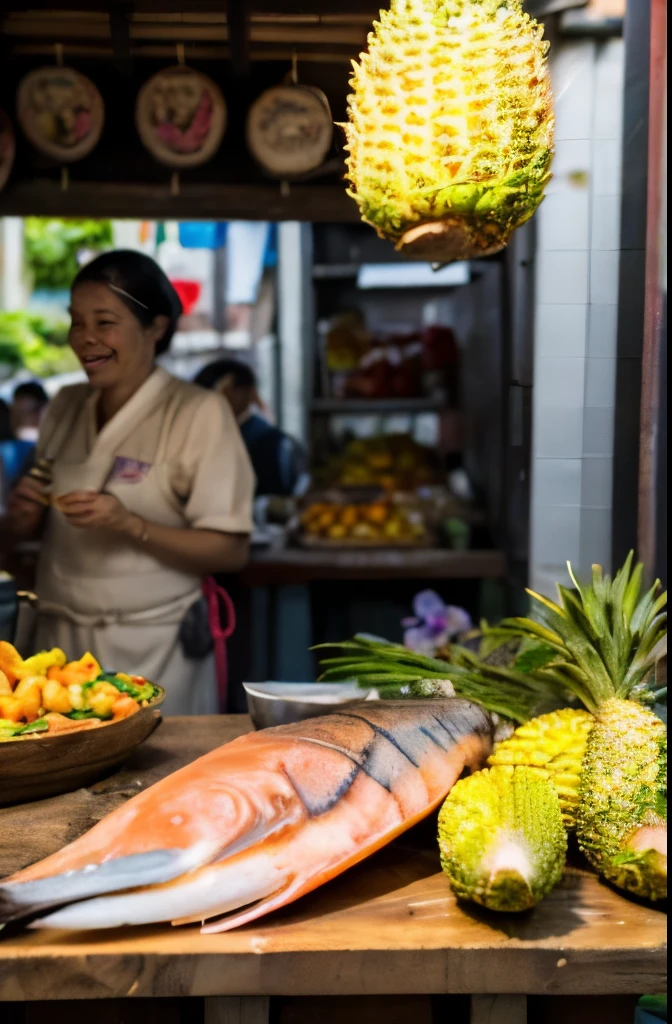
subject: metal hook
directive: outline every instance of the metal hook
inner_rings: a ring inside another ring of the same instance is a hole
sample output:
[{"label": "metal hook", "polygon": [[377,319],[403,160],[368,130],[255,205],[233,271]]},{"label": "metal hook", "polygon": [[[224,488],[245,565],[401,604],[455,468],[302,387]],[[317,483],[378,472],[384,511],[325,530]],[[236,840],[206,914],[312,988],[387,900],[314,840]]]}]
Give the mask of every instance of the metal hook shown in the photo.
[{"label": "metal hook", "polygon": [[298,84],[298,61],[297,54],[295,49],[292,49],[292,56],[291,80],[294,85]]},{"label": "metal hook", "polygon": [[61,167],[61,189],[64,193],[68,190],[69,186],[69,171],[67,167]]},{"label": "metal hook", "polygon": [[185,65],[184,43],[176,43],[177,59],[178,63],[181,67]]},{"label": "metal hook", "polygon": [[56,63],[58,67],[63,67],[63,47],[61,43],[55,43],[55,55]]},{"label": "metal hook", "polygon": [[171,184],[170,184],[172,196],[178,196],[180,192],[180,179],[179,172],[174,172],[171,177]]}]

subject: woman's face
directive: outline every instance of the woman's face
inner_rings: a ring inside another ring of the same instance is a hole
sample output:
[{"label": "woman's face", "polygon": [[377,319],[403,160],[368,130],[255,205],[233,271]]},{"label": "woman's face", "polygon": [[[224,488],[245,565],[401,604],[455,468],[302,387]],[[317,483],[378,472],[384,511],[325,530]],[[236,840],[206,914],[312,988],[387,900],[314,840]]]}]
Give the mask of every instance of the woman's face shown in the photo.
[{"label": "woman's face", "polygon": [[87,282],[76,287],[71,298],[71,325],[69,337],[70,343],[93,387],[100,389],[114,388],[119,384],[141,383],[150,373],[154,362],[156,344],[167,328],[169,318],[158,315],[151,326],[145,328],[114,292],[104,284]]}]

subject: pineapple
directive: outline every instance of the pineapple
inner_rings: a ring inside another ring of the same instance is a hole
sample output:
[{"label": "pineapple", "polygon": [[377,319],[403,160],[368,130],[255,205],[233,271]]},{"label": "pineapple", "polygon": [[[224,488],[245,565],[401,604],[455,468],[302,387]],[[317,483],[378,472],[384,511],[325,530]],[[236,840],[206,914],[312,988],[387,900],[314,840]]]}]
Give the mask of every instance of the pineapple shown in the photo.
[{"label": "pineapple", "polygon": [[542,28],[522,12],[521,0],[392,0],[390,10],[381,12],[350,82],[353,92],[348,101],[348,121],[345,125],[349,192],[359,206],[361,217],[408,257],[445,263],[498,252],[507,244],[515,228],[530,218],[541,202],[551,169],[554,121],[546,56],[548,44],[542,40]]},{"label": "pineapple", "polygon": [[581,780],[577,827],[580,846],[588,859],[605,878],[616,886],[652,900],[665,899],[667,894],[666,807],[666,730],[663,722],[649,710],[634,702],[612,699],[600,706],[597,724],[589,736]]},{"label": "pineapple", "polygon": [[[546,677],[552,687],[565,684],[595,717],[595,724],[588,736],[577,795],[576,831],[579,845],[590,862],[608,881],[634,894],[654,899],[665,899],[667,883],[666,837],[666,728],[658,716],[641,702],[656,698],[649,688],[660,644],[666,641],[666,592],[661,593],[659,580],[642,596],[642,565],[633,566],[633,552],[613,580],[594,565],[591,585],[581,586],[568,567],[577,591],[558,586],[560,605],[531,592],[541,606],[540,623],[528,618],[506,619],[496,630],[501,635],[511,633],[540,643],[552,653],[545,666],[534,673],[537,680]],[[526,726],[527,742],[533,745],[535,731],[540,745],[544,742],[538,720]],[[566,736],[567,751],[573,746],[572,736]]]},{"label": "pineapple", "polygon": [[555,790],[546,775],[533,767],[503,765],[484,770],[457,782],[446,799],[439,814],[438,833],[442,866],[457,897],[475,902],[493,911],[521,911],[529,909],[542,899],[560,880],[565,862],[567,839]]},{"label": "pineapple", "polygon": [[558,795],[564,824],[568,831],[574,831],[579,803],[579,788],[581,781],[583,760],[589,735],[595,723],[595,719],[589,712],[579,709],[565,708],[538,717],[519,727],[510,738],[496,745],[488,761],[489,766],[510,765],[525,765],[537,768],[552,782]]}]

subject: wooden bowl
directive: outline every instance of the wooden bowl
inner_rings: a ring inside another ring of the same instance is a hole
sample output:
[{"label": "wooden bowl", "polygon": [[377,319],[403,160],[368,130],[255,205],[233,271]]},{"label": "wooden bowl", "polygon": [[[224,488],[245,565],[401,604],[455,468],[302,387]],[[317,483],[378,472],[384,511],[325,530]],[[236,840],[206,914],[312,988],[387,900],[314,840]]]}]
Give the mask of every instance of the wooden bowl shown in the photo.
[{"label": "wooden bowl", "polygon": [[48,737],[41,737],[0,743],[0,807],[72,791],[92,783],[112,771],[157,728],[161,720],[160,704],[164,701],[165,693],[160,687],[160,693],[137,712],[119,721],[98,728]]}]

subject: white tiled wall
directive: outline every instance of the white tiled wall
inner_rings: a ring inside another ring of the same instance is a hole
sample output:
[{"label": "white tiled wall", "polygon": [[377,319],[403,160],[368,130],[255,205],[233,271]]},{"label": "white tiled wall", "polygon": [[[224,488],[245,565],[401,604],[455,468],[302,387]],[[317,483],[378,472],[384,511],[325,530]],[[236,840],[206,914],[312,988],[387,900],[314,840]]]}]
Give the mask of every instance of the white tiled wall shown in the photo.
[{"label": "white tiled wall", "polygon": [[584,573],[594,561],[609,567],[610,556],[619,253],[624,53],[623,40],[600,42],[581,40],[559,44],[551,61],[556,113],[556,155],[547,196],[537,216],[538,238],[536,289],[530,582],[533,588],[552,595],[555,581],[567,582],[565,564],[568,559]]}]

